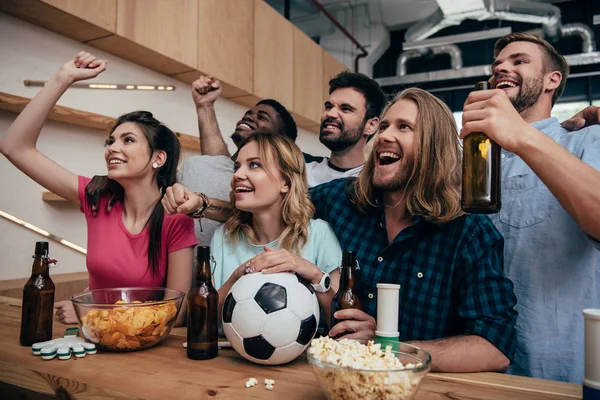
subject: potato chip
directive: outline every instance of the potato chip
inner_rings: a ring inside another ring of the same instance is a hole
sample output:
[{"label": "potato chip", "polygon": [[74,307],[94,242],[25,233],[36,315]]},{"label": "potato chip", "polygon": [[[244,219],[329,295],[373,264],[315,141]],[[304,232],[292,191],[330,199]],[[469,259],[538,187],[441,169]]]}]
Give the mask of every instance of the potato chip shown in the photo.
[{"label": "potato chip", "polygon": [[[121,350],[134,349],[154,343],[167,334],[177,313],[177,308],[174,303],[158,304],[154,305],[149,302],[145,306],[118,307],[108,310],[91,310],[81,318],[82,327],[91,338],[96,338],[98,344],[114,350]],[[138,301],[128,303],[123,300],[118,300],[115,305],[142,304]]]}]

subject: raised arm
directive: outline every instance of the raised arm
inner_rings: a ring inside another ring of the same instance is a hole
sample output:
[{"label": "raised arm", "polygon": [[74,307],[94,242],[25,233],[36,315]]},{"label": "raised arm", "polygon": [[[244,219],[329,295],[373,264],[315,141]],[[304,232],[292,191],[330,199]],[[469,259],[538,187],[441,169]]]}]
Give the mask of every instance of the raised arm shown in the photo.
[{"label": "raised arm", "polygon": [[[463,138],[471,132],[483,132],[505,149],[518,155],[529,166],[548,188],[566,211],[577,223],[582,230],[596,240],[600,242],[600,190],[600,172],[575,156],[521,118],[512,105],[507,95],[502,90],[492,90],[471,92],[465,104],[461,134]],[[597,143],[590,143],[590,148],[585,149],[583,157],[594,163],[599,146]]]},{"label": "raised arm", "polygon": [[78,177],[44,155],[37,149],[36,144],[40,133],[48,114],[65,91],[75,82],[95,77],[106,69],[107,61],[97,59],[88,53],[80,52],[74,59],[64,64],[45,86],[24,109],[10,127],[0,142],[0,152],[5,155],[12,164],[35,181],[47,189],[75,203],[80,204],[78,196]]},{"label": "raised arm", "polygon": [[222,200],[210,198],[206,207],[203,198],[195,193],[190,191],[182,185],[177,183],[172,186],[167,188],[162,200],[163,208],[167,214],[190,214],[204,208],[203,216],[212,220],[224,223],[231,214],[233,210],[233,206],[228,202]]},{"label": "raised arm", "polygon": [[202,154],[213,156],[220,155],[231,156],[224,141],[218,125],[214,107],[215,101],[220,97],[222,90],[220,82],[212,76],[202,76],[192,83],[192,95],[196,108]]}]

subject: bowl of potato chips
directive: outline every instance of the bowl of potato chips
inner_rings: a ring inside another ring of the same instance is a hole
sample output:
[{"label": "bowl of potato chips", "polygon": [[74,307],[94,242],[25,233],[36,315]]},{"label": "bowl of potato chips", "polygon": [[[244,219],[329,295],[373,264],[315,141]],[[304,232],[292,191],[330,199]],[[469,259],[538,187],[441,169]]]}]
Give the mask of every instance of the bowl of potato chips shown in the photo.
[{"label": "bowl of potato chips", "polygon": [[76,295],[71,298],[77,315],[82,332],[85,338],[96,345],[98,349],[107,351],[122,352],[143,350],[158,345],[167,337],[176,320],[185,296],[183,292],[171,289],[155,287],[137,287],[133,288],[117,288],[93,290]]},{"label": "bowl of potato chips", "polygon": [[335,340],[328,337],[320,337],[312,340],[311,345],[307,352],[307,358],[323,391],[329,400],[408,400],[413,398],[417,392],[422,380],[430,370],[431,356],[425,351],[406,343],[396,342],[394,348],[367,340],[349,340],[345,339]]}]

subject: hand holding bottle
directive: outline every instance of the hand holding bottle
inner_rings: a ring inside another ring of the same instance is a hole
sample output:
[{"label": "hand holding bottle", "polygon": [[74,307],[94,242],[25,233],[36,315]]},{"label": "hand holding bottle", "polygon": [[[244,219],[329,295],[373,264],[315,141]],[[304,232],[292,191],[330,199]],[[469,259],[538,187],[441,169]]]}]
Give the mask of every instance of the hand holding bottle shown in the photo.
[{"label": "hand holding bottle", "polygon": [[340,321],[331,328],[329,332],[329,336],[335,338],[356,339],[372,339],[375,337],[376,323],[375,319],[363,311],[358,309],[344,309],[336,312],[333,316],[336,320]]},{"label": "hand holding bottle", "polygon": [[517,154],[523,147],[522,143],[528,140],[531,135],[542,134],[526,122],[513,106],[508,96],[503,90],[497,89],[490,90],[478,90],[470,93],[464,105],[462,120],[462,128],[459,135],[463,139],[472,132],[482,132],[504,149]]}]

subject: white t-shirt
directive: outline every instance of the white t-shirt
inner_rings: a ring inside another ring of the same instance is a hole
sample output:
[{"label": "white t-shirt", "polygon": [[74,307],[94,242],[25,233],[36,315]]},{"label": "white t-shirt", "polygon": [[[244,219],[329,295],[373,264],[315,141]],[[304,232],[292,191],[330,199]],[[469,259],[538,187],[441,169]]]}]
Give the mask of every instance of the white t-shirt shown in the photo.
[{"label": "white t-shirt", "polygon": [[348,169],[341,169],[334,166],[330,163],[330,159],[327,157],[314,157],[305,155],[307,170],[308,186],[311,187],[317,186],[331,181],[337,179],[358,176],[360,172],[363,168],[364,164],[354,168]]}]

